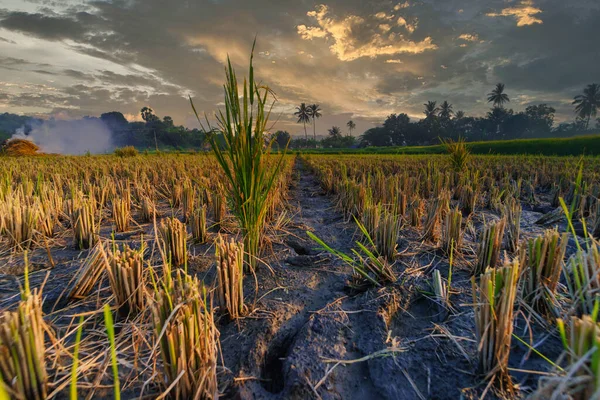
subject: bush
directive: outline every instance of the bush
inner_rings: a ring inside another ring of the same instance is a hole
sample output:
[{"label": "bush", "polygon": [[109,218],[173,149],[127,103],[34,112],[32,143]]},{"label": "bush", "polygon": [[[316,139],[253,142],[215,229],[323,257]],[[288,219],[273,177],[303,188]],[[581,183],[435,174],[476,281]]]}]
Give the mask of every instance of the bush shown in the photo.
[{"label": "bush", "polygon": [[126,147],[117,148],[114,150],[114,154],[119,157],[133,157],[138,155],[138,151],[135,147],[131,146],[124,146]]}]

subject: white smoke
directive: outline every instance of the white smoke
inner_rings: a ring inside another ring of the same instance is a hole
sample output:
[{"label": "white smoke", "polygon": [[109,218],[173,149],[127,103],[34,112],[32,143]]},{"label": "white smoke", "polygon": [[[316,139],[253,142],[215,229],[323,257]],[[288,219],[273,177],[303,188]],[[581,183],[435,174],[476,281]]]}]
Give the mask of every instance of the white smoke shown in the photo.
[{"label": "white smoke", "polygon": [[13,137],[32,141],[39,146],[41,151],[45,153],[53,153],[75,155],[80,155],[88,152],[95,154],[111,152],[114,148],[111,132],[102,120],[96,119],[83,119],[70,121],[60,120],[45,121],[31,125],[31,130],[26,131],[24,126],[17,130]]}]

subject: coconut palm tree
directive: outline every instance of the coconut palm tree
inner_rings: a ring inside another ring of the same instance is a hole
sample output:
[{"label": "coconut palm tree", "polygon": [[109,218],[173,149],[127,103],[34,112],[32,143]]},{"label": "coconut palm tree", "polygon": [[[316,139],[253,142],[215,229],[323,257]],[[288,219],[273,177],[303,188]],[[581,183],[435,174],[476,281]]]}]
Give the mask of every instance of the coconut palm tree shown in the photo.
[{"label": "coconut palm tree", "polygon": [[454,115],[454,116],[456,120],[460,120],[465,117],[465,112],[461,110],[458,110]]},{"label": "coconut palm tree", "polygon": [[505,85],[502,83],[498,83],[491,93],[488,94],[488,102],[492,102],[495,107],[503,107],[504,103],[510,102],[508,95],[504,93]]},{"label": "coconut palm tree", "polygon": [[586,131],[589,127],[589,122],[592,117],[596,117],[598,110],[600,107],[600,84],[590,84],[583,90],[583,94],[575,96],[572,104],[575,105],[575,111],[579,118],[586,121],[585,126]]},{"label": "coconut palm tree", "polygon": [[307,142],[308,144],[308,138],[306,128],[306,123],[310,121],[311,115],[310,107],[306,106],[306,104],[301,102],[300,106],[296,107],[297,111],[293,114],[298,117],[298,123],[303,123],[304,127],[306,144]]},{"label": "coconut palm tree", "polygon": [[435,101],[428,101],[427,103],[423,104],[425,106],[425,110],[424,113],[426,117],[426,119],[430,119],[436,116],[439,110],[439,109],[436,104],[438,103]]},{"label": "coconut palm tree", "polygon": [[315,143],[315,147],[316,145],[316,119],[320,118],[322,115],[320,112],[322,111],[319,106],[318,104],[313,104],[308,107],[310,112],[310,117],[312,118],[313,122],[313,136]]},{"label": "coconut palm tree", "polygon": [[349,132],[349,136],[352,136],[352,132],[356,127],[355,123],[351,120],[349,121],[348,121],[346,125],[347,125]]},{"label": "coconut palm tree", "polygon": [[341,130],[339,127],[335,126],[331,127],[333,128],[328,129],[328,132],[331,137],[335,139],[338,139],[342,137]]},{"label": "coconut palm tree", "polygon": [[445,120],[449,120],[454,113],[453,109],[452,108],[452,104],[451,104],[446,101],[445,101],[440,105],[439,110],[439,112],[438,116],[443,119]]}]

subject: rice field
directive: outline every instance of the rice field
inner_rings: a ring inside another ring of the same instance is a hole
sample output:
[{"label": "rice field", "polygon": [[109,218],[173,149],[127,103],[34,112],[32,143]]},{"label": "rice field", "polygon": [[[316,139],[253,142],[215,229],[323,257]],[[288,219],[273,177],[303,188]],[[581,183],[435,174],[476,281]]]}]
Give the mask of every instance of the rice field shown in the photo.
[{"label": "rice field", "polygon": [[212,153],[115,156],[0,157],[0,370],[4,392],[11,398],[34,399],[57,398],[334,398],[445,399],[468,398],[595,398],[598,394],[599,303],[600,161],[595,158],[470,155],[459,143],[449,147],[453,155],[264,155],[258,164],[274,182],[256,190],[264,196],[255,250],[248,251],[248,231],[240,221],[250,211],[232,195],[238,189]]}]

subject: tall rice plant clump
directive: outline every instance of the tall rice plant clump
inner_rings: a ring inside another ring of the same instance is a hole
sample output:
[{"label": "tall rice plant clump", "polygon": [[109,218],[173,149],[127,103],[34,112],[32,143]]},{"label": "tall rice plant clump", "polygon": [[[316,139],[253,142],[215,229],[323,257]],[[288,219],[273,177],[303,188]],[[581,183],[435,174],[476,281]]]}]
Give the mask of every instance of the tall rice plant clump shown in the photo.
[{"label": "tall rice plant clump", "polygon": [[520,229],[520,225],[522,209],[520,201],[510,196],[503,208],[503,215],[506,219],[507,227],[507,250],[512,253],[517,251],[519,243]]},{"label": "tall rice plant clump", "polygon": [[[247,263],[252,269],[256,266],[259,253],[259,245],[264,228],[266,215],[269,208],[268,195],[280,171],[285,151],[269,166],[270,145],[265,146],[265,134],[272,106],[268,106],[269,96],[272,92],[268,87],[261,85],[254,80],[253,57],[254,45],[250,58],[248,81],[244,79],[243,88],[238,87],[237,77],[229,59],[226,70],[225,97],[225,110],[220,110],[217,116],[218,130],[222,135],[223,147],[220,138],[212,134],[209,139],[217,160],[223,171],[228,184],[227,192],[232,211],[238,220],[242,230]],[[204,129],[208,132],[213,132],[213,129]],[[199,119],[192,102],[192,107]]]},{"label": "tall rice plant clump", "polygon": [[600,294],[600,256],[599,245],[596,243],[590,243],[587,250],[580,249],[568,259],[566,266],[565,274],[568,291],[568,295],[574,312],[578,315],[592,314],[595,304],[596,299]]},{"label": "tall rice plant clump", "polygon": [[477,255],[477,259],[472,272],[476,276],[482,274],[488,267],[493,268],[495,267],[499,259],[505,228],[506,221],[504,218],[494,222],[488,223],[483,229],[482,236],[481,234]]},{"label": "tall rice plant clump", "polygon": [[429,201],[427,206],[426,217],[423,229],[424,229],[423,238],[425,240],[429,240],[436,243],[439,238],[439,224],[442,219],[449,210],[449,202],[450,196],[449,192],[445,192],[438,197]]},{"label": "tall rice plant clump", "polygon": [[465,138],[458,138],[458,140],[446,139],[448,140],[441,139],[442,144],[447,152],[450,154],[450,160],[451,166],[454,171],[459,172],[463,171],[467,168],[470,155],[470,152],[464,139]]},{"label": "tall rice plant clump", "polygon": [[540,314],[548,319],[555,319],[558,315],[556,295],[562,269],[562,265],[568,240],[567,233],[560,234],[555,230],[548,230],[542,235],[534,239],[529,239],[526,246],[521,250],[522,277],[521,296],[524,302],[535,312]]},{"label": "tall rice plant clump", "polygon": [[146,293],[143,263],[144,263],[143,256],[144,249],[134,250],[125,245],[122,249],[115,248],[108,253],[108,262],[109,268],[107,269],[110,285],[117,304],[119,313],[122,317],[133,316],[137,314],[145,308],[146,302]]},{"label": "tall rice plant clump", "polygon": [[94,219],[94,216],[96,208],[94,199],[84,198],[80,200],[79,207],[73,209],[71,224],[73,228],[75,246],[80,249],[87,249],[93,246],[97,240],[97,232],[96,223]]},{"label": "tall rice plant clump", "polygon": [[8,240],[9,246],[14,250],[27,250],[32,246],[36,229],[38,224],[38,218],[39,212],[35,204],[29,205],[18,196],[11,202],[7,202],[4,207],[3,214],[3,231]]},{"label": "tall rice plant clump", "polygon": [[237,243],[233,240],[227,242],[219,235],[216,242],[217,290],[217,294],[220,306],[227,311],[232,319],[236,319],[243,315],[244,311],[243,276],[243,264],[244,250],[243,243]]},{"label": "tall rice plant clump", "polygon": [[457,208],[449,211],[446,215],[443,226],[442,233],[442,249],[449,255],[452,251],[457,252],[462,245],[463,234],[462,229],[462,212]]},{"label": "tall rice plant clump", "polygon": [[179,266],[186,264],[187,260],[187,246],[186,242],[187,236],[186,226],[176,218],[168,218],[161,220],[159,227],[159,233],[166,246],[169,260],[172,265]]},{"label": "tall rice plant clump", "polygon": [[475,315],[475,321],[478,347],[479,370],[493,386],[501,392],[511,394],[514,390],[508,368],[508,362],[510,351],[513,328],[513,308],[515,300],[519,275],[519,262],[515,260],[511,262],[506,261],[502,267],[496,268],[487,268],[485,272],[480,275],[478,284],[474,275],[471,280]]},{"label": "tall rice plant clump", "polygon": [[16,311],[5,311],[0,318],[0,385],[4,385],[12,395],[12,398],[39,400],[47,398],[48,393],[48,376],[46,370],[46,361],[45,332],[49,332],[49,328],[44,321],[42,311],[42,297],[40,292],[36,289],[32,292],[29,287],[27,266],[26,264],[25,279],[25,287],[21,293],[21,300],[17,307]]},{"label": "tall rice plant clump", "polygon": [[166,263],[164,273],[164,280],[155,286],[154,302],[152,306],[154,333],[159,340],[161,356],[165,378],[164,387],[173,386],[169,394],[173,399],[217,399],[219,395],[217,380],[217,360],[219,349],[219,334],[214,321],[212,301],[208,298],[206,289],[202,287],[197,278],[193,278],[181,270],[177,270],[175,279],[171,279],[171,268]]}]

